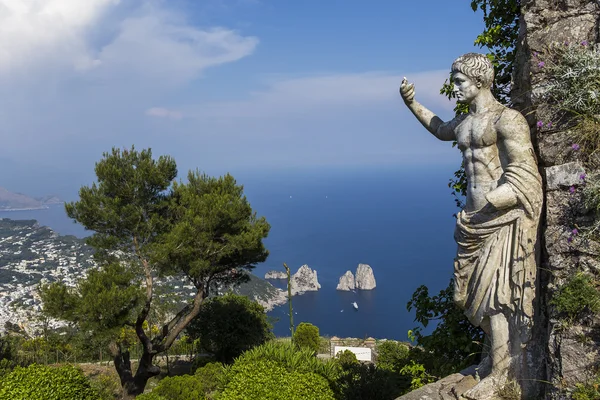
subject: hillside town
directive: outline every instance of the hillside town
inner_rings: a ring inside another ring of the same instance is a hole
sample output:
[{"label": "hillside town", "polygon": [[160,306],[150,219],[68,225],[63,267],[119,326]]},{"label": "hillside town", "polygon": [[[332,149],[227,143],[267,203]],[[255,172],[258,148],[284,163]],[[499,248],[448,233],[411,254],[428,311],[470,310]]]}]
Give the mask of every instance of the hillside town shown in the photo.
[{"label": "hillside town", "polygon": [[[93,249],[85,244],[84,240],[73,236],[63,236],[33,220],[13,220],[5,218],[0,220],[0,333],[5,333],[7,325],[17,327],[32,336],[43,327],[56,328],[62,325],[62,321],[50,320],[41,315],[42,304],[37,289],[39,283],[63,282],[69,286],[75,286],[76,281],[84,276],[89,269],[98,266],[93,257]],[[283,304],[287,301],[284,292],[250,273],[250,282],[231,289],[236,293],[240,293],[256,300],[268,310],[279,304]],[[157,290],[166,290],[172,292],[171,302],[181,304],[195,294],[195,288],[181,277],[167,277],[156,280]],[[218,287],[215,294],[221,294],[229,289]]]}]

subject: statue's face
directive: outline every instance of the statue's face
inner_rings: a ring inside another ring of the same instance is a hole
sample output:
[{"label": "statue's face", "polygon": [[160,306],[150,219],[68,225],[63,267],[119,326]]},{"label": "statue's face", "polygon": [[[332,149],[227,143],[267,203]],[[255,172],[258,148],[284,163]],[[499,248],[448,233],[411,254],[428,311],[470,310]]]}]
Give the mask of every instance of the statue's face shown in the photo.
[{"label": "statue's face", "polygon": [[455,94],[458,103],[464,103],[468,104],[475,99],[481,88],[481,84],[477,82],[469,77],[459,72],[455,72],[453,75],[453,79],[454,87],[453,93]]}]

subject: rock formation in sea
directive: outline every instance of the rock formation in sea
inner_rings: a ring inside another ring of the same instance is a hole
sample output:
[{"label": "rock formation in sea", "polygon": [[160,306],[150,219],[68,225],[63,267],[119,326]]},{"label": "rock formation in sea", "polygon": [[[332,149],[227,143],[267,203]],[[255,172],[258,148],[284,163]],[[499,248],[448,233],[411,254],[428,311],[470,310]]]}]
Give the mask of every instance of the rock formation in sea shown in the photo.
[{"label": "rock formation in sea", "polygon": [[265,275],[265,279],[287,279],[287,273],[282,271],[270,270],[272,271],[268,271]]},{"label": "rock formation in sea", "polygon": [[321,287],[318,281],[317,276],[317,271],[313,270],[306,264],[301,266],[296,273],[292,275],[291,280],[291,287],[292,295],[301,294],[307,291],[318,291]]},{"label": "rock formation in sea", "polygon": [[344,275],[339,278],[339,282],[336,288],[336,290],[347,291],[354,290],[355,288],[355,278],[353,274],[349,269]]},{"label": "rock formation in sea", "polygon": [[356,289],[365,290],[373,290],[376,286],[376,281],[373,272],[372,268],[367,264],[359,264],[356,271],[355,277],[355,281]]}]

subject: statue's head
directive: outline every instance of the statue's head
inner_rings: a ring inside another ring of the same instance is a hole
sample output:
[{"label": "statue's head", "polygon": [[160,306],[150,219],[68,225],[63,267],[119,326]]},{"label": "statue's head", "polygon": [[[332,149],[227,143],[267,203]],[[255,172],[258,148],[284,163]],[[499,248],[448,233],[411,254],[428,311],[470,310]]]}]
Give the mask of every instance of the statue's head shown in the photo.
[{"label": "statue's head", "polygon": [[452,74],[461,73],[465,75],[476,83],[480,84],[482,88],[491,88],[494,78],[494,69],[492,64],[486,55],[475,53],[467,53],[457,58],[453,63],[451,69]]}]

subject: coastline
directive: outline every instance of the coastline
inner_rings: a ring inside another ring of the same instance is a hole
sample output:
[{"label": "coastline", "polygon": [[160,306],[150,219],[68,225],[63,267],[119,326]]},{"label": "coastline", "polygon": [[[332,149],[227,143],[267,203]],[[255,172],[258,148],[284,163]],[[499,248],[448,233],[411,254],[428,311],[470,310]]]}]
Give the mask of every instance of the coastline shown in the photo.
[{"label": "coastline", "polygon": [[43,206],[41,207],[21,208],[20,208],[0,209],[0,212],[9,212],[26,211],[45,210],[51,208],[48,206]]}]

